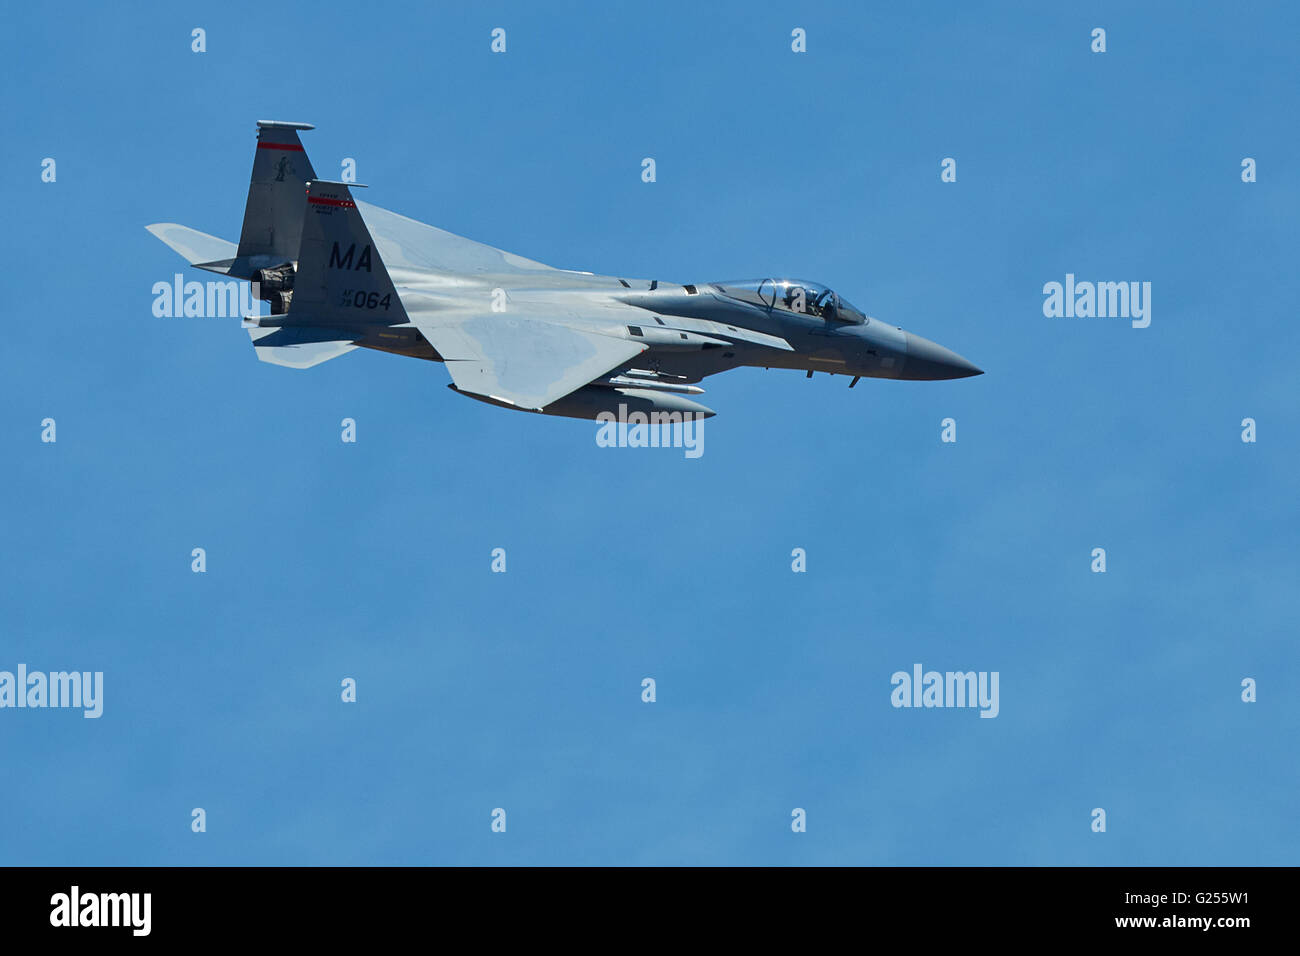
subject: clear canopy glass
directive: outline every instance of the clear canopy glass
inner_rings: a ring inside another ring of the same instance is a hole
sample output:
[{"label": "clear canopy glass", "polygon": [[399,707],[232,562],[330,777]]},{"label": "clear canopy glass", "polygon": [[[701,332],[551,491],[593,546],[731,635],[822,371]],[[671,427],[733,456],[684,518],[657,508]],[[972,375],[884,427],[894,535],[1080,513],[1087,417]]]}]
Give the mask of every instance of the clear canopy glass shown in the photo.
[{"label": "clear canopy glass", "polygon": [[725,295],[766,308],[810,315],[824,320],[860,324],[867,322],[865,314],[824,285],[806,280],[764,278],[713,283],[714,288]]}]

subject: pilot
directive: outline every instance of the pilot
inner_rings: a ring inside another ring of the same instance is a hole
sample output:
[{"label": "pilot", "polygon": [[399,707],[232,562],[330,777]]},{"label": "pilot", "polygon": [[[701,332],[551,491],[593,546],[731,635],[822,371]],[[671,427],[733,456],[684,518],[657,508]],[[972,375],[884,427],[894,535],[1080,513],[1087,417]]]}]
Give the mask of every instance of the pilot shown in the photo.
[{"label": "pilot", "polygon": [[828,321],[835,321],[837,318],[836,297],[831,290],[827,290],[820,298],[821,305],[820,312],[821,317]]},{"label": "pilot", "polygon": [[[801,286],[793,285],[788,285],[783,300],[786,308],[791,311],[797,311],[802,312],[806,310],[809,304],[807,301],[806,292]],[[801,303],[801,307],[796,309],[796,299]]]}]

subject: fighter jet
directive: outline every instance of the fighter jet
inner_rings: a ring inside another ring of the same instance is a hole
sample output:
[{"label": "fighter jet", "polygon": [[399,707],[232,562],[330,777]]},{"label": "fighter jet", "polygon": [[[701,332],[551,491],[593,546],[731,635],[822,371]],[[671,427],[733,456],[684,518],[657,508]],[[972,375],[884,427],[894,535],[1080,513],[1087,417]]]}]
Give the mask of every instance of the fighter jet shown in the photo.
[{"label": "fighter jet", "polygon": [[496,249],[354,199],[356,185],[318,179],[298,135],[311,124],[259,120],[254,162],[239,244],[172,223],[150,224],[148,230],[199,269],[253,282],[272,314],[244,317],[258,359],[290,368],[310,368],[360,347],[445,363],[456,393],[505,408],[584,419],[640,412],[660,422],[715,413],[692,398],[705,377],[743,366],[841,374],[855,386],[861,378],[938,380],[980,375],[982,370],[947,348],[870,316],[821,283],[782,277],[678,284],[560,269]]}]

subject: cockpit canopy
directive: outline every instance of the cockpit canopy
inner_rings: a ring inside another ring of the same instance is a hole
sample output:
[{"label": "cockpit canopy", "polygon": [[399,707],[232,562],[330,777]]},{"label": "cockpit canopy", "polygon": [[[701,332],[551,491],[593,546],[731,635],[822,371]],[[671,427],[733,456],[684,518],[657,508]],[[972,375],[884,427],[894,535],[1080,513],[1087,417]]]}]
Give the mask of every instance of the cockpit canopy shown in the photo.
[{"label": "cockpit canopy", "polygon": [[713,287],[724,295],[766,308],[805,314],[830,321],[864,325],[869,320],[865,314],[824,285],[806,280],[765,278],[758,280],[743,280],[713,283]]}]

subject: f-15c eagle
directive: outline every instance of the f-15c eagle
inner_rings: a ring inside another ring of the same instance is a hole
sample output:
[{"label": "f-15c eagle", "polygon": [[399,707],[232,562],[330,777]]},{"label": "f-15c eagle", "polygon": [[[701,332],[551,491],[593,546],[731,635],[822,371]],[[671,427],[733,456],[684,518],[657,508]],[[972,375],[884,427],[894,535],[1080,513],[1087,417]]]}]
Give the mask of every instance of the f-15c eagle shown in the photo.
[{"label": "f-15c eagle", "polygon": [[506,408],[579,418],[629,412],[712,415],[713,411],[687,397],[704,391],[695,384],[710,375],[741,366],[818,371],[860,377],[920,380],[952,379],[980,374],[981,370],[945,347],[868,316],[822,284],[781,277],[678,285],[559,269],[487,246],[354,199],[349,184],[318,180],[298,136],[309,124],[261,120],[239,245],[179,225],[160,222],[147,229],[199,269],[255,282],[272,315],[244,319],[259,360],[304,369],[362,347],[445,363],[455,392]]}]

